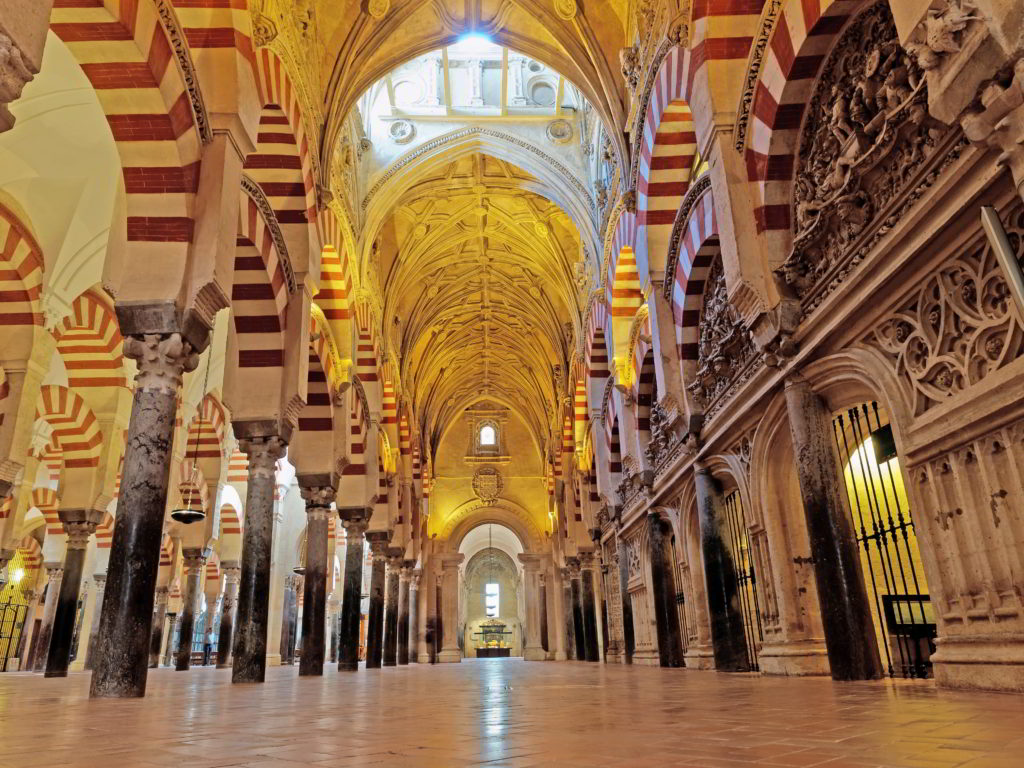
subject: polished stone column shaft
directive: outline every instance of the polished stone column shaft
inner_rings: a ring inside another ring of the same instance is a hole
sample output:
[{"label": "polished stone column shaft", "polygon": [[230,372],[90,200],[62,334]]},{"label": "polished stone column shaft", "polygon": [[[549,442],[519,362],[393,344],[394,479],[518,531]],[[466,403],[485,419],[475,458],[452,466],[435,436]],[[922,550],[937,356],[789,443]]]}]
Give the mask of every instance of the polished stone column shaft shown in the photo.
[{"label": "polished stone column shaft", "polygon": [[282,621],[279,649],[280,663],[284,665],[291,665],[294,661],[295,633],[293,624],[297,609],[297,591],[300,578],[295,575],[290,575],[285,578],[285,588],[283,594]]},{"label": "polished stone column shaft", "polygon": [[616,538],[616,543],[618,559],[618,571],[616,575],[619,580],[620,605],[622,614],[623,650],[624,664],[631,664],[635,647],[635,639],[633,623],[631,596],[629,590],[629,555],[625,540],[620,531]]},{"label": "polished stone column shaft", "polygon": [[398,665],[408,665],[410,653],[409,640],[410,596],[411,565],[412,561],[406,561],[402,566],[399,576],[398,609],[398,636],[397,659]]},{"label": "polished stone column shaft", "polygon": [[232,683],[263,682],[265,677],[273,531],[276,462],[285,454],[285,443],[280,437],[272,436],[241,440],[241,448],[248,456],[248,478],[239,595],[232,655]]},{"label": "polished stone column shaft", "polygon": [[383,651],[383,666],[397,666],[399,597],[401,561],[400,556],[390,553],[388,562],[385,599],[385,621]]},{"label": "polished stone column shaft", "polygon": [[175,659],[175,670],[180,671],[190,670],[196,615],[200,604],[202,572],[210,553],[209,549],[199,548],[184,548],[183,552],[185,583],[185,591],[183,596],[179,634],[179,641]]},{"label": "polished stone column shaft", "polygon": [[381,668],[383,659],[385,580],[387,533],[371,532],[365,535],[370,540],[372,563],[367,631],[366,636],[366,669]]},{"label": "polished stone column shaft", "polygon": [[42,672],[47,662],[53,627],[59,600],[60,586],[63,575],[63,567],[55,563],[45,564],[47,582],[42,619],[35,645],[33,664],[33,671]]},{"label": "polished stone column shaft", "polygon": [[93,575],[93,585],[96,592],[91,625],[90,628],[90,637],[84,664],[84,669],[91,670],[96,653],[95,648],[99,630],[101,608],[105,587],[106,577],[106,573],[97,573]]},{"label": "polished stone column shaft", "polygon": [[421,579],[421,573],[418,568],[410,572],[408,608],[408,635],[407,639],[409,659],[409,663],[419,663],[419,587]]},{"label": "polished stone column shaft", "polygon": [[147,676],[154,600],[164,522],[177,400],[184,372],[194,370],[199,362],[190,345],[177,334],[148,334],[140,337],[130,336],[124,340],[123,354],[138,363],[130,421],[125,436],[117,514],[114,527],[94,670],[91,681],[90,697],[143,697]]},{"label": "polished stone column shaft", "polygon": [[675,605],[675,594],[674,581],[671,571],[671,560],[664,555],[667,544],[664,531],[664,523],[656,511],[647,515],[651,585],[660,665],[664,667],[681,667],[684,663],[678,612]]},{"label": "polished stone column shaft", "polygon": [[70,662],[75,625],[78,612],[78,604],[87,547],[98,522],[86,519],[87,515],[61,510],[60,514],[67,534],[67,546],[61,583],[46,662],[45,677],[66,677]]},{"label": "polished stone column shaft", "polygon": [[221,564],[225,581],[218,637],[217,658],[216,668],[226,668],[230,665],[234,622],[239,590],[239,583],[241,570],[238,561],[226,561]]},{"label": "polished stone column shaft", "polygon": [[539,661],[547,659],[541,644],[540,630],[541,620],[539,574],[541,556],[534,554],[524,553],[517,556],[523,566],[523,583],[525,591],[526,616],[524,660],[529,661]]},{"label": "polished stone column shaft", "polygon": [[584,621],[582,598],[581,570],[578,558],[566,558],[569,565],[572,615],[575,659],[582,661],[587,660],[586,643],[586,629]]},{"label": "polished stone column shaft", "polygon": [[166,619],[166,612],[168,600],[168,587],[158,587],[155,591],[154,611],[152,617],[149,657],[149,668],[158,668],[160,664],[160,657],[163,641],[163,632]]},{"label": "polished stone column shaft", "polygon": [[802,378],[795,376],[786,381],[785,395],[800,488],[806,520],[828,657],[833,680],[875,679],[883,674],[852,518],[847,512],[842,499],[845,489],[832,442],[831,414],[825,403]]},{"label": "polished stone column shaft", "polygon": [[443,663],[457,663],[462,661],[462,655],[458,645],[458,610],[459,588],[459,566],[464,558],[464,554],[446,554],[441,556],[443,582],[442,593],[441,633],[443,638],[442,649],[437,659]]},{"label": "polished stone column shaft", "polygon": [[585,642],[586,660],[592,662],[600,661],[597,631],[597,619],[594,584],[594,555],[589,554],[581,556],[582,569],[581,574],[581,593]]},{"label": "polished stone column shaft", "polygon": [[330,506],[335,496],[335,488],[331,485],[303,486],[301,492],[306,504],[307,524],[302,625],[302,647],[299,676],[322,676],[326,650],[325,638],[327,599],[328,520],[331,514]]},{"label": "polished stone column shaft", "polygon": [[358,670],[364,547],[368,516],[368,510],[358,508],[354,510],[339,511],[346,534],[346,552],[339,637],[338,669],[353,671]]},{"label": "polished stone column shaft", "polygon": [[548,632],[548,618],[547,589],[546,580],[543,572],[539,576],[540,623],[540,640],[542,648],[547,655],[550,651]]},{"label": "polished stone column shaft", "polygon": [[571,570],[567,567],[561,569],[562,583],[562,598],[565,626],[564,634],[566,643],[566,660],[576,660],[576,626],[573,605]]}]

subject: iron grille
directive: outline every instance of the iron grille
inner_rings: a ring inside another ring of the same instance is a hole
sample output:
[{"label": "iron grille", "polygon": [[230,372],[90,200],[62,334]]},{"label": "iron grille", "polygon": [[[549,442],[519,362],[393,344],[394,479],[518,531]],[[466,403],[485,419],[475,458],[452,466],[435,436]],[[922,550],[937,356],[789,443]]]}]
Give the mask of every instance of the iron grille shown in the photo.
[{"label": "iron grille", "polygon": [[758,651],[763,641],[763,634],[756,585],[756,577],[751,551],[749,532],[739,492],[735,490],[725,498],[725,513],[727,532],[731,549],[735,557],[734,566],[736,573],[739,600],[743,618],[748,663],[750,671],[759,671]]},{"label": "iron grille", "polygon": [[919,546],[900,471],[890,422],[881,413],[876,401],[859,405],[835,416],[833,426],[836,445],[841,462],[857,539],[860,544],[863,572],[871,594],[876,633],[889,676],[924,678],[931,676],[931,654],[935,651],[936,624],[921,563]]},{"label": "iron grille", "polygon": [[18,650],[29,606],[23,603],[0,603],[0,671],[7,671],[9,660],[17,655]]}]

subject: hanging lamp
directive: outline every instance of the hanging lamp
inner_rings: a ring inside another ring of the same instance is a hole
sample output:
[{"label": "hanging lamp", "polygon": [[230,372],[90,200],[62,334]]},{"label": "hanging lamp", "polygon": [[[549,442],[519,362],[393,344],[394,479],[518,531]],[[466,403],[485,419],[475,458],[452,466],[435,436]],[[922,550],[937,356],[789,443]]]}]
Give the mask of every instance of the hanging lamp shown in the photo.
[{"label": "hanging lamp", "polygon": [[[201,430],[201,421],[197,428],[193,451],[191,472],[188,483],[189,492],[182,506],[171,511],[170,515],[172,519],[182,524],[187,525],[204,520],[206,516],[201,500],[195,491],[197,487],[199,442]],[[207,387],[210,364],[210,357],[208,353],[203,387],[201,395],[199,416],[201,420],[202,398],[205,398]],[[188,447],[186,445],[186,461]]]}]

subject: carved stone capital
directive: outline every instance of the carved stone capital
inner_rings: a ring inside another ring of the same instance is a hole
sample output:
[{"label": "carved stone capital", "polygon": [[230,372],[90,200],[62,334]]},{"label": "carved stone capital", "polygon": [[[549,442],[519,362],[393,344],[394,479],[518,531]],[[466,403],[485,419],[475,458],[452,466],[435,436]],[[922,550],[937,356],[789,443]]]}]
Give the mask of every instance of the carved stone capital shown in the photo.
[{"label": "carved stone capital", "polygon": [[129,336],[124,339],[123,350],[125,356],[136,361],[138,368],[136,376],[136,391],[153,392],[171,395],[176,395],[181,385],[184,373],[195,370],[198,364],[198,355],[179,333],[169,334],[147,334],[140,336]]},{"label": "carved stone capital", "polygon": [[315,509],[327,510],[336,498],[336,490],[332,485],[316,486],[300,485],[300,493],[306,504],[307,512],[311,513]]},{"label": "carved stone capital", "polygon": [[64,529],[67,536],[67,548],[70,550],[78,549],[83,550],[87,548],[89,543],[90,537],[94,532],[97,527],[95,523],[84,521],[78,521],[76,522],[64,522]]},{"label": "carved stone capital", "polygon": [[211,549],[206,547],[201,548],[197,547],[193,548],[189,547],[182,550],[183,562],[186,573],[190,575],[196,575],[200,574],[211,553]]},{"label": "carved stone capital", "polygon": [[0,31],[0,132],[12,128],[14,121],[7,109],[6,105],[19,98],[25,85],[32,79],[34,72],[22,51],[14,40]]},{"label": "carved stone capital", "polygon": [[243,439],[239,441],[240,449],[247,454],[249,478],[254,479],[260,478],[274,480],[276,472],[276,462],[284,456],[286,447],[286,442],[277,436],[268,436]]}]

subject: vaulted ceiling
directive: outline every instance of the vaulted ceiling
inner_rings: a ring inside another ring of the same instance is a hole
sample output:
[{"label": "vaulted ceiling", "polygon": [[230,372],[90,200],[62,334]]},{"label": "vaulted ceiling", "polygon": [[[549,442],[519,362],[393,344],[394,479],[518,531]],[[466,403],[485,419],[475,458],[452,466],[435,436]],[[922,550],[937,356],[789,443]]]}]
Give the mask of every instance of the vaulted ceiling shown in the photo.
[{"label": "vaulted ceiling", "polygon": [[554,366],[566,367],[573,319],[578,313],[574,273],[581,251],[579,234],[568,216],[552,202],[525,187],[536,187],[536,180],[520,168],[488,154],[472,153],[441,165],[406,191],[382,227],[374,268],[384,292],[384,325],[402,362],[402,376],[426,432],[436,441],[457,414],[481,396],[496,400],[519,413],[542,443],[557,400]]}]

